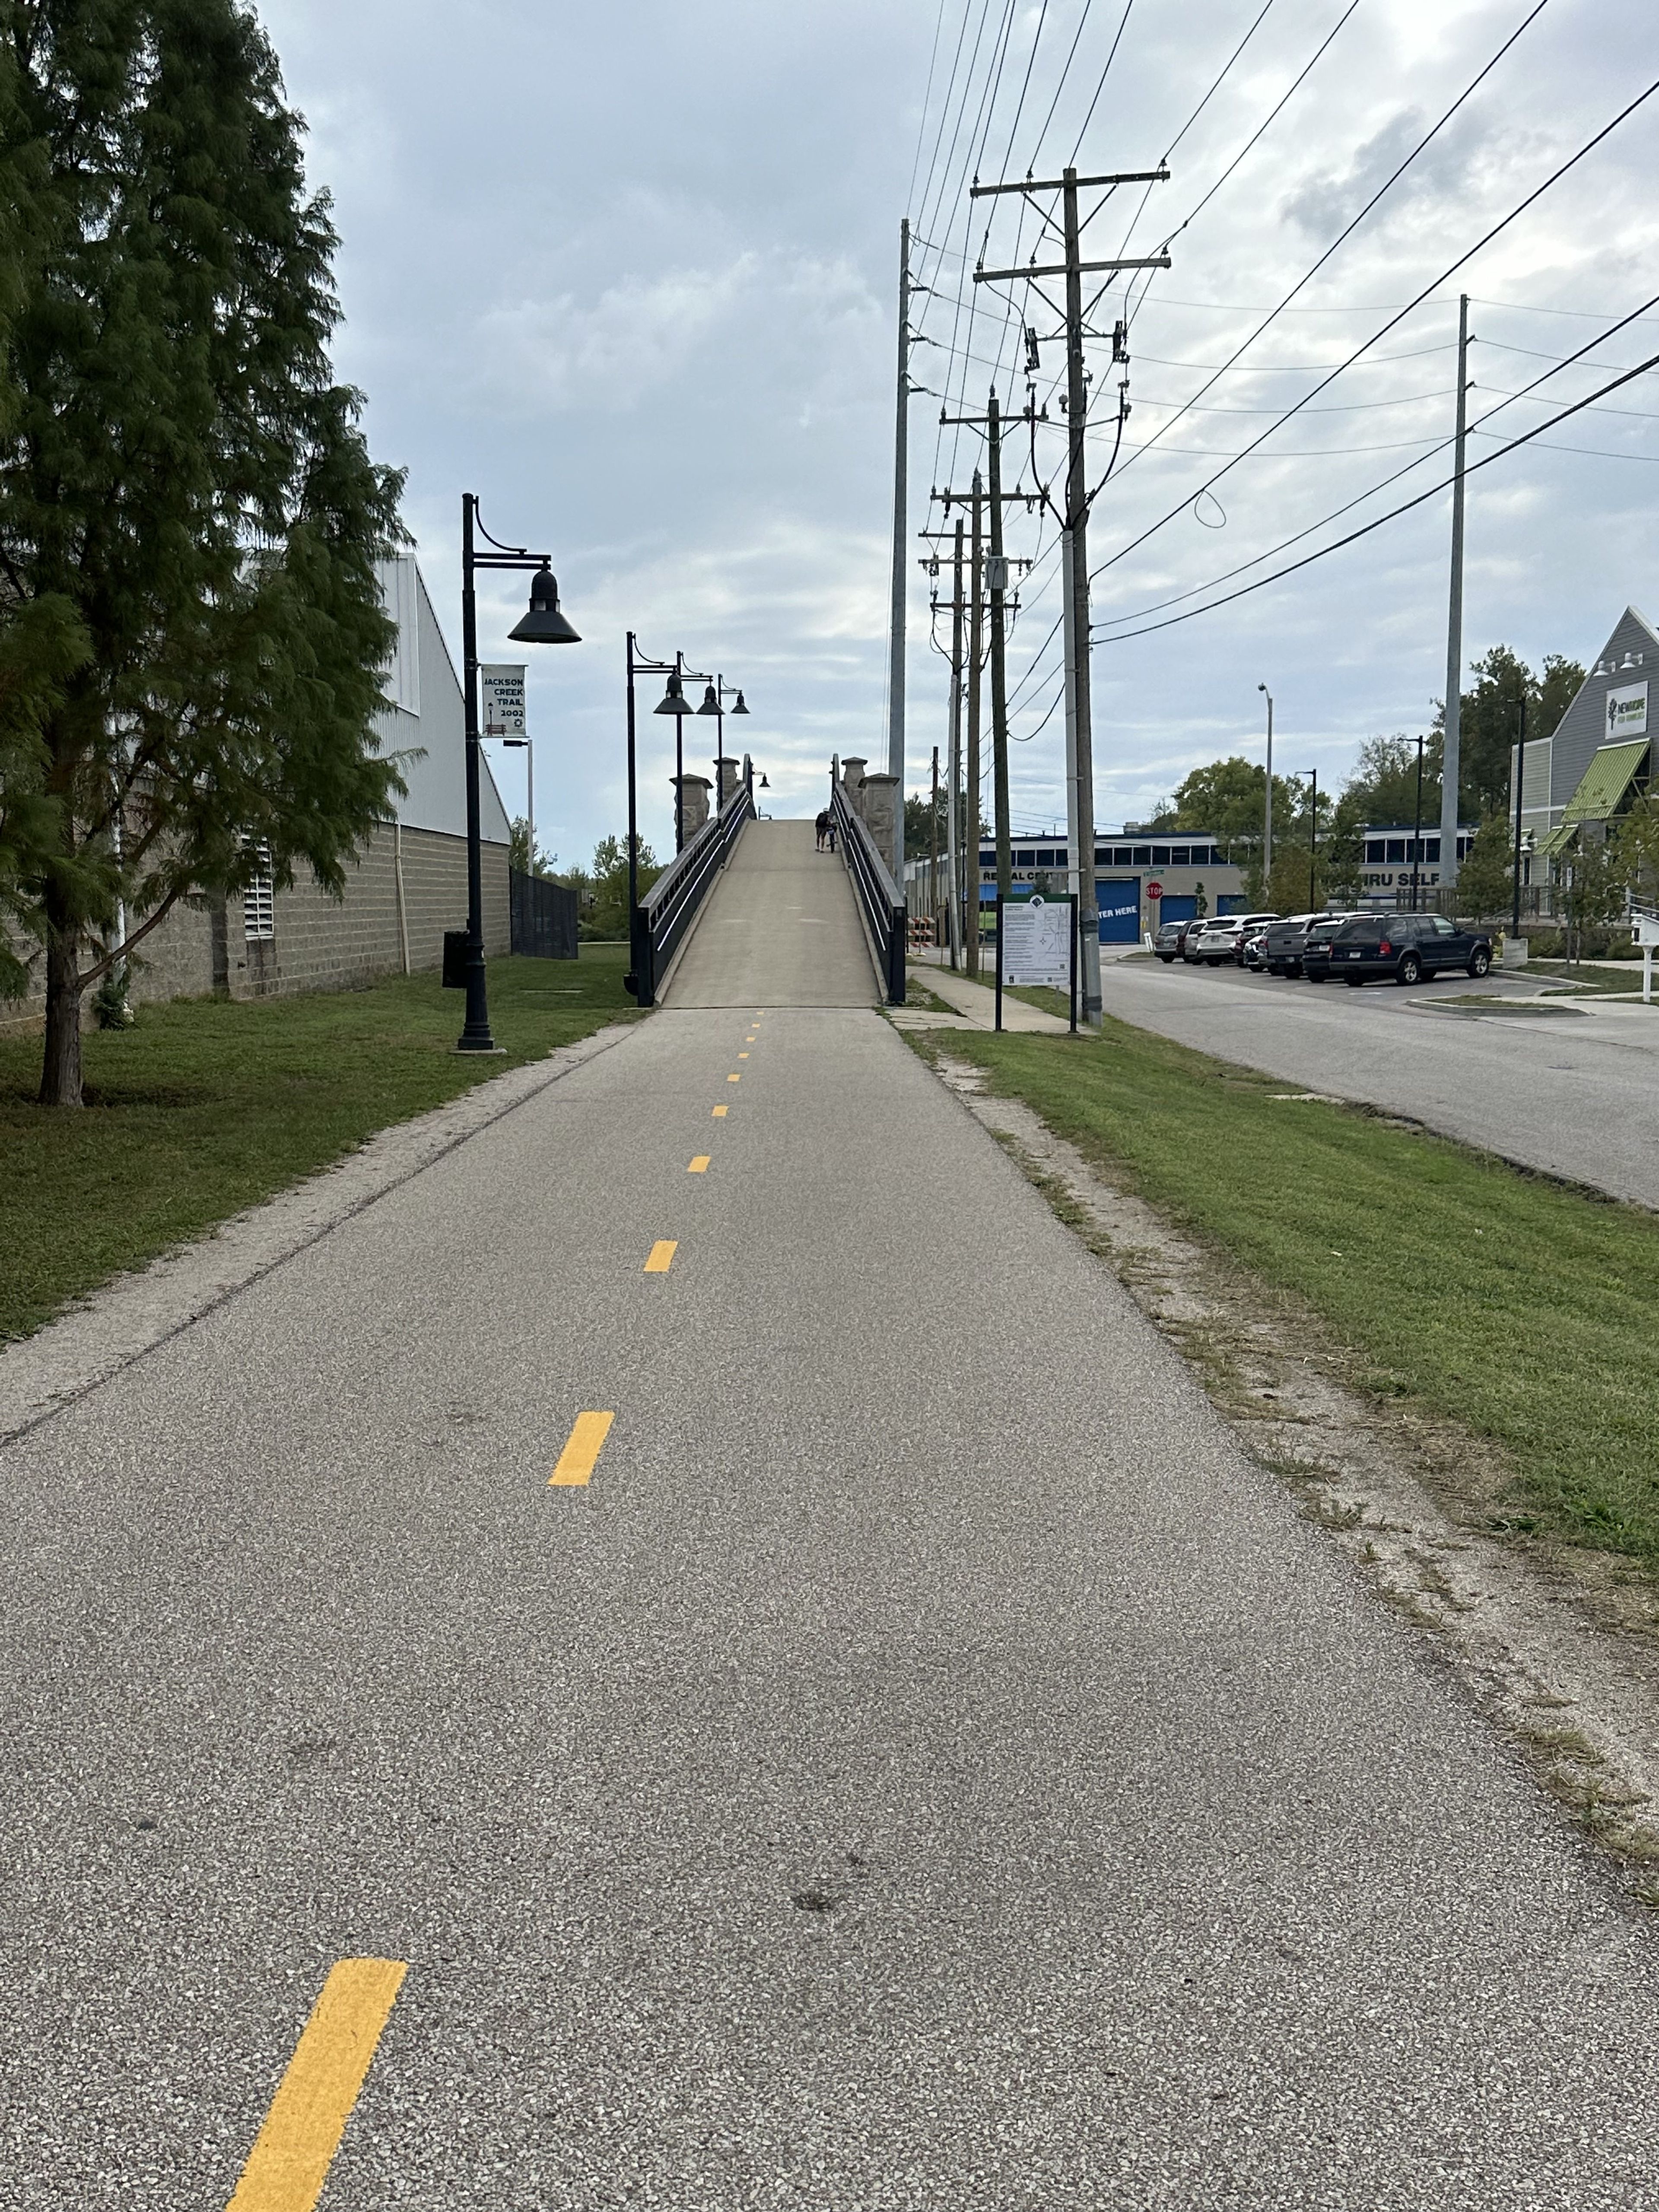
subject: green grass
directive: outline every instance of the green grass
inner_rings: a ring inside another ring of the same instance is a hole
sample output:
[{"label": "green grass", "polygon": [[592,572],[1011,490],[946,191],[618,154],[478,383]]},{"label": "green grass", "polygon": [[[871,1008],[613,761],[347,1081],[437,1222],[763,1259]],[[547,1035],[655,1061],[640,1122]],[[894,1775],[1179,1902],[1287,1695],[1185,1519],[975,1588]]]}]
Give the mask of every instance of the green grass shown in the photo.
[{"label": "green grass", "polygon": [[1655,1388],[1654,1316],[1659,1312],[1659,1218],[1522,1173],[1455,1143],[1400,1128],[1358,1109],[1273,1099],[1292,1087],[1109,1020],[1100,1040],[958,1032],[949,1050],[983,1068],[994,1090],[1026,1100],[1054,1129],[1183,1227],[1324,1319],[1364,1388],[1394,1398],[1408,1397],[1496,1443],[1516,1470],[1516,1505],[1547,1529],[1659,1566],[1659,1394]]},{"label": "green grass", "polygon": [[83,1041],[87,1109],[71,1113],[35,1106],[41,1046],[38,1035],[0,1037],[0,1340],[25,1334],[115,1272],[137,1266],[347,1153],[380,1128],[439,1105],[473,1085],[635,1012],[622,987],[627,947],[585,945],[576,963],[499,959],[489,969],[492,1028],[505,1056],[462,1057],[452,1050],[462,1021],[463,994],[442,990],[434,975],[390,979],[362,990],[252,1002],[195,1000],[141,1007],[138,1024],[129,1031],[91,1031]]}]

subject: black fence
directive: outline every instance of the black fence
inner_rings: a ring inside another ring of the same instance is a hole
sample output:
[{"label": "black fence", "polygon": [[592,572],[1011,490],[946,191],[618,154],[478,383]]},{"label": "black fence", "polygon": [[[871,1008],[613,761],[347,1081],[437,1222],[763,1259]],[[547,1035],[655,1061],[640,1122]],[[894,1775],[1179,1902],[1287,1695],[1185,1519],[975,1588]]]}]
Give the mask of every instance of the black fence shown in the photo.
[{"label": "black fence", "polygon": [[530,876],[513,868],[509,870],[510,947],[512,953],[552,959],[575,959],[578,956],[578,896],[575,890],[541,878]]},{"label": "black fence", "polygon": [[862,819],[853,811],[838,781],[832,797],[832,811],[839,837],[840,848],[852,878],[860,904],[875,947],[889,1005],[904,1005],[906,990],[907,906]]},{"label": "black fence", "polygon": [[658,987],[712,884],[726,863],[744,823],[756,818],[751,792],[745,782],[740,785],[722,810],[710,817],[641,900],[634,916],[631,934],[632,971],[624,982],[642,1008],[655,1005]]}]

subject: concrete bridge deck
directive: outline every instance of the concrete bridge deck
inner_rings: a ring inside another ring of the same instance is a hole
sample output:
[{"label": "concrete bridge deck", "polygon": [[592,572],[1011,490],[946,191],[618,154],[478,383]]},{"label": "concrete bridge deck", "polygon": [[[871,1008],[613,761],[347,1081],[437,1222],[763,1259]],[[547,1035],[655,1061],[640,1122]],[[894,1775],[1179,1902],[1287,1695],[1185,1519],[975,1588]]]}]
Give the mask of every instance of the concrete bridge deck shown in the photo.
[{"label": "concrete bridge deck", "polygon": [[845,866],[839,856],[816,851],[813,823],[807,820],[753,821],[745,827],[662,995],[661,1004],[676,1009],[774,1006],[872,1007],[879,1001],[877,981]]}]

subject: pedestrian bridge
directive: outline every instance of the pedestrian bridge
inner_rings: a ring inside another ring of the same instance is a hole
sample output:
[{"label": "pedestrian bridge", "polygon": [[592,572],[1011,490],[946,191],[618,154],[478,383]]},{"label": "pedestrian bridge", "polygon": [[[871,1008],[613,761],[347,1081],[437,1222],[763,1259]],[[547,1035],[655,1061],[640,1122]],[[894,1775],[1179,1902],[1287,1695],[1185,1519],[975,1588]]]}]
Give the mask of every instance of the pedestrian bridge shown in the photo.
[{"label": "pedestrian bridge", "polygon": [[737,1006],[871,1007],[884,997],[842,853],[818,852],[811,820],[749,820],[744,823],[659,994],[659,1004],[677,1009]]}]

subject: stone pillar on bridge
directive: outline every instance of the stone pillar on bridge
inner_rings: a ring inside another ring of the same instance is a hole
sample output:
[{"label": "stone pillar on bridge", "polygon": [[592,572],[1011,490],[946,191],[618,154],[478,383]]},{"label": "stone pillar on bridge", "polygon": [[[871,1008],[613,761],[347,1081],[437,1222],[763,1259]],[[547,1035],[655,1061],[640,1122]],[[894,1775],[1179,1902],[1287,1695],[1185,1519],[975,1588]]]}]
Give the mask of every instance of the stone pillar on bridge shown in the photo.
[{"label": "stone pillar on bridge", "polygon": [[890,871],[897,876],[896,832],[899,780],[896,775],[880,773],[865,776],[861,788],[860,811],[871,837]]},{"label": "stone pillar on bridge", "polygon": [[860,757],[845,757],[842,761],[842,785],[846,801],[854,812],[862,817],[864,810],[863,795],[866,759]]},{"label": "stone pillar on bridge", "polygon": [[739,777],[739,763],[734,757],[722,756],[718,762],[720,785],[718,805],[722,811],[734,796],[738,788]]},{"label": "stone pillar on bridge", "polygon": [[688,774],[678,779],[670,778],[671,784],[678,781],[683,793],[683,829],[687,843],[708,820],[712,785],[710,780],[697,775]]}]

